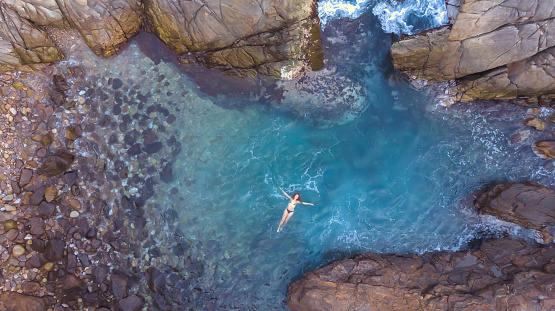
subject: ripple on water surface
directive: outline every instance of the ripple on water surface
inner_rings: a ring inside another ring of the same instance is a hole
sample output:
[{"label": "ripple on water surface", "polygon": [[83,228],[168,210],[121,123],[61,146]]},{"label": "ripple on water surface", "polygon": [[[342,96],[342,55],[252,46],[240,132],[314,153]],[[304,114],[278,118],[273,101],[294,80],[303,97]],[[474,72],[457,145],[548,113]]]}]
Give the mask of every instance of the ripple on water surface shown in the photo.
[{"label": "ripple on water surface", "polygon": [[[545,184],[552,184],[552,172],[542,166],[544,162],[532,154],[529,142],[511,143],[509,135],[524,128],[517,122],[525,112],[520,108],[507,105],[464,105],[447,108],[435,107],[430,99],[401,83],[387,83],[378,64],[383,61],[383,47],[376,51],[382,58],[371,60],[364,58],[351,60],[357,67],[356,75],[369,93],[376,94],[366,111],[351,123],[324,129],[316,129],[282,111],[252,104],[241,110],[223,108],[222,101],[227,101],[227,107],[243,107],[238,98],[221,97],[217,100],[203,95],[192,81],[172,64],[161,62],[157,67],[132,44],[118,57],[89,64],[95,72],[109,79],[121,98],[138,98],[137,92],[151,95],[122,105],[122,115],[139,113],[139,109],[167,104],[175,120],[163,123],[164,129],[156,134],[161,141],[179,142],[182,150],[172,158],[158,159],[154,155],[133,155],[118,153],[120,161],[131,163],[144,156],[148,163],[172,162],[174,181],[161,183],[147,205],[151,213],[164,213],[178,228],[172,232],[162,225],[151,232],[158,242],[156,256],[145,261],[163,271],[171,271],[176,277],[171,282],[173,302],[203,309],[209,304],[222,308],[265,309],[276,310],[286,309],[284,302],[287,284],[329,261],[362,252],[400,252],[458,248],[486,227],[482,220],[461,206],[468,193],[493,180],[538,179]],[[287,202],[278,187],[283,187],[287,192],[300,191],[304,200],[316,206],[299,206],[282,232],[275,231]],[[127,130],[145,131],[156,127],[140,118],[128,121]],[[183,237],[184,241],[178,248],[172,241],[173,236]],[[141,115],[157,116],[155,111],[140,111]],[[111,93],[105,98],[110,106],[114,97]],[[130,79],[141,88],[128,87]],[[111,130],[118,132],[122,127],[112,126]],[[114,169],[113,163],[108,161],[108,170]],[[153,250],[143,249],[144,253],[154,254]],[[176,214],[165,213],[169,208]]]}]

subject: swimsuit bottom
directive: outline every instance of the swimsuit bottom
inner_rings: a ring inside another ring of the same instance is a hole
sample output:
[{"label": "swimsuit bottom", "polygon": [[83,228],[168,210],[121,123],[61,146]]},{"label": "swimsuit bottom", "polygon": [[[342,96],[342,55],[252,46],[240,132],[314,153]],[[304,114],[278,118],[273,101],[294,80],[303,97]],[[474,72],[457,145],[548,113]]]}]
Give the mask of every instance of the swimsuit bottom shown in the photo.
[{"label": "swimsuit bottom", "polygon": [[293,211],[292,211],[287,208],[286,211],[287,209],[288,214],[291,213],[295,212]]}]

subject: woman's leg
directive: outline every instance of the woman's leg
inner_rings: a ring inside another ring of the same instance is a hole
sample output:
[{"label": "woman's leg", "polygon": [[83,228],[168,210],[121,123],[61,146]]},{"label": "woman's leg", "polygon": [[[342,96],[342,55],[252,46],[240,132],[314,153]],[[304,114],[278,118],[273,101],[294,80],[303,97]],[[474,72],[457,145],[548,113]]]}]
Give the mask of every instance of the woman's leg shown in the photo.
[{"label": "woman's leg", "polygon": [[295,212],[290,212],[292,213],[288,213],[286,216],[285,221],[283,225],[284,226],[286,225],[288,221],[294,213]]},{"label": "woman's leg", "polygon": [[287,217],[287,209],[286,209],[283,214],[281,221],[278,227],[277,232],[279,232],[284,222]]}]

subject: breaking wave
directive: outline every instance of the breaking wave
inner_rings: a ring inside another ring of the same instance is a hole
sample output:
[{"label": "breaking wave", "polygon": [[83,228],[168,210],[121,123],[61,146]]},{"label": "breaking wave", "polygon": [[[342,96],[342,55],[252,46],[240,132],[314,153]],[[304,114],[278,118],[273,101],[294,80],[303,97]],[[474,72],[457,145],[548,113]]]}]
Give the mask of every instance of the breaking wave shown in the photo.
[{"label": "breaking wave", "polygon": [[361,0],[324,0],[319,2],[319,13],[323,28],[331,20],[336,18],[347,17],[354,19],[371,9],[372,13],[379,18],[382,28],[386,33],[405,34],[413,34],[428,29],[440,26],[446,24],[448,21],[445,4],[445,0],[415,0],[397,1],[393,0],[389,1]]}]

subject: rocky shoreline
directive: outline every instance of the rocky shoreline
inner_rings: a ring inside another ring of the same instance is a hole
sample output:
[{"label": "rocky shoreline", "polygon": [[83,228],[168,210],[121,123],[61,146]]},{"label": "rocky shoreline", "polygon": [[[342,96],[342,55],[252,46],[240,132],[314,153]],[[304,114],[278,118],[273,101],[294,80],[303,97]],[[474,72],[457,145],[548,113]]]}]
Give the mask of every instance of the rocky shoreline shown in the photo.
[{"label": "rocky shoreline", "polygon": [[501,1],[484,2],[479,0],[447,0],[447,5],[450,24],[439,28],[433,29],[411,36],[402,36],[391,48],[392,59],[395,67],[405,73],[412,79],[422,80],[428,83],[449,82],[442,92],[455,101],[467,102],[481,99],[492,100],[520,99],[530,105],[552,106],[553,96],[555,92],[552,74],[554,46],[552,25],[555,21],[555,9],[552,3],[539,0],[531,0],[515,2]]},{"label": "rocky shoreline", "polygon": [[9,0],[0,3],[0,46],[2,50],[0,57],[0,71],[17,69],[26,71],[39,68],[41,64],[64,60],[66,56],[51,35],[49,29],[75,30],[87,45],[97,56],[106,57],[113,55],[142,29],[154,34],[175,53],[180,55],[180,62],[190,64],[201,64],[209,68],[217,68],[236,75],[247,77],[261,74],[287,79],[304,75],[308,71],[321,69],[323,65],[320,37],[320,29],[316,1],[264,1],[259,3],[237,0],[222,2],[218,1],[184,2],[174,0],[62,1]]},{"label": "rocky shoreline", "polygon": [[[174,123],[193,128],[194,122],[181,113],[191,107],[176,105],[177,101],[203,102],[185,87],[178,93],[169,85],[179,79],[164,63],[141,69],[112,64],[99,67],[96,58],[73,41],[80,35],[95,54],[106,56],[114,53],[141,29],[146,14],[150,30],[180,55],[182,63],[196,63],[245,76],[264,74],[287,78],[303,74],[308,65],[320,70],[322,58],[314,4],[301,6],[301,14],[286,19],[278,9],[270,15],[286,24],[266,24],[256,35],[239,31],[235,41],[226,43],[216,38],[203,48],[175,35],[187,30],[173,28],[177,23],[164,24],[157,9],[173,1],[147,1],[146,11],[137,8],[138,2],[124,1],[123,15],[110,15],[110,9],[103,6],[98,20],[82,0],[62,7],[52,1],[37,7],[34,2],[12,0],[1,4],[2,21],[9,20],[36,37],[46,58],[35,49],[16,50],[32,39],[11,36],[9,57],[0,61],[1,70],[18,69],[35,72],[11,71],[0,74],[0,132],[2,136],[0,176],[0,223],[0,310],[172,310],[189,302],[212,304],[210,294],[194,285],[205,274],[214,274],[215,268],[203,260],[211,250],[219,247],[216,241],[201,242],[185,238],[177,226],[178,212],[158,197],[163,195],[181,199],[174,182],[174,158],[183,153],[195,161],[204,162],[210,156],[194,145],[196,132],[182,133],[170,127]],[[552,289],[554,279],[552,213],[554,191],[537,184],[512,182],[487,189],[475,202],[477,210],[537,231],[541,246],[510,239],[484,240],[478,248],[466,251],[400,255],[367,254],[332,264],[309,274],[289,288],[288,305],[292,310],[361,309],[405,309],[407,304],[416,310],[434,308],[548,308],[555,305]],[[536,55],[516,56],[486,72],[484,77],[467,76],[481,71],[460,69],[439,78],[425,76],[438,65],[426,62],[422,67],[402,67],[414,63],[393,52],[396,67],[430,81],[455,80],[451,94],[456,100],[499,99],[527,96],[524,103],[550,106],[552,89],[541,85],[541,90],[507,87],[506,80],[526,76],[541,63],[541,71],[549,72],[552,49],[543,44]],[[329,81],[336,68],[331,67],[300,80],[278,82],[285,103],[301,114],[313,108],[290,99],[307,96],[327,87],[325,95],[310,102],[324,102],[321,123],[326,127],[328,114],[346,124],[367,109],[361,99],[367,96],[359,82],[342,77]],[[555,146],[551,132],[553,117],[539,116],[540,108],[530,108],[530,117],[521,121],[530,128],[513,134],[511,144],[526,144],[531,130],[544,136],[532,146],[537,154],[546,159],[555,159]],[[474,33],[463,39],[451,36],[474,2],[467,0],[458,16],[451,15],[454,25],[401,40],[394,49],[411,42],[440,40],[447,47],[479,35]],[[500,27],[523,27],[552,21],[551,15],[533,20],[506,21]],[[99,34],[91,25],[128,19],[130,28],[118,26]],[[15,8],[31,6],[42,14],[26,16]],[[111,31],[117,32],[115,42],[105,42]],[[52,65],[36,65],[63,59],[65,54],[68,60]],[[181,145],[182,135],[192,142],[190,146]],[[290,45],[289,36],[304,38]],[[14,34],[13,30],[3,27],[0,32]],[[350,98],[348,105],[335,98]],[[194,184],[196,180],[186,179],[184,185]],[[301,64],[289,60],[298,58],[302,54]],[[270,40],[263,35],[268,30],[272,35]],[[46,16],[55,16],[54,20],[42,20]],[[275,43],[277,37],[288,44]],[[92,71],[96,68],[110,68],[103,71]],[[0,47],[8,46],[3,38]],[[74,30],[59,30],[72,26]]]},{"label": "rocky shoreline", "polygon": [[555,281],[552,217],[555,197],[555,191],[533,182],[524,183],[508,182],[487,189],[475,199],[475,208],[481,214],[490,215],[538,231],[538,241],[545,245],[508,238],[497,238],[474,241],[470,250],[451,252],[427,252],[423,254],[377,254],[369,253],[333,263],[309,273],[300,280],[291,284],[288,291],[287,305],[292,310],[385,310],[424,310],[437,309],[470,310],[480,309],[495,310],[533,309],[544,310],[552,308],[555,304],[555,296],[552,292]]}]

